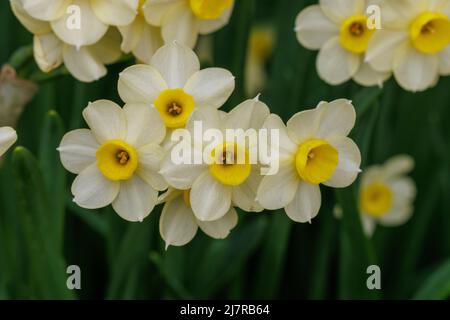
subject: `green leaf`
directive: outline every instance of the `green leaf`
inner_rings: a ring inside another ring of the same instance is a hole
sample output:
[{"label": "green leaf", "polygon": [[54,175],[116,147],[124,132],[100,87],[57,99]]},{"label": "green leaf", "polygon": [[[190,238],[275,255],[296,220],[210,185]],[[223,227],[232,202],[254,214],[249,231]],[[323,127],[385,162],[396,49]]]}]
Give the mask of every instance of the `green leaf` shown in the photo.
[{"label": "green leaf", "polygon": [[420,288],[415,295],[413,299],[421,300],[425,300],[448,299],[450,296],[450,259],[445,261],[428,276],[422,284]]}]

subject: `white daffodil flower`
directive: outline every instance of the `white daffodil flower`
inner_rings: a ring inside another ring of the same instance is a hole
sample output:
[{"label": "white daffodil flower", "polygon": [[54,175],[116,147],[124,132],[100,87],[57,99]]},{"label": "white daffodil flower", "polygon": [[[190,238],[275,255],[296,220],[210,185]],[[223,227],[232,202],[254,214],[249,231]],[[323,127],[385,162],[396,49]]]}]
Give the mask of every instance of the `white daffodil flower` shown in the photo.
[{"label": "white daffodil flower", "polygon": [[298,41],[305,47],[311,50],[320,50],[317,58],[316,65],[319,76],[326,82],[332,85],[339,85],[351,79],[364,86],[380,85],[390,77],[390,70],[377,71],[364,61],[364,56],[373,34],[378,32],[367,27],[367,17],[365,12],[368,4],[365,0],[320,0],[318,5],[313,5],[306,8],[297,16],[295,29]]},{"label": "white daffodil flower", "polygon": [[177,190],[170,187],[167,192],[160,196],[159,202],[165,202],[161,215],[159,225],[160,234],[166,244],[166,249],[170,246],[182,246],[190,242],[195,236],[199,227],[205,234],[216,239],[223,239],[227,237],[232,229],[237,225],[238,220],[238,216],[235,209],[232,206],[223,217],[214,221],[201,221],[196,218],[190,203],[190,190]]},{"label": "white daffodil flower", "polygon": [[234,4],[234,0],[147,0],[142,9],[147,22],[156,26],[161,27],[162,36],[165,42],[169,43],[175,40],[192,48],[195,46],[199,34],[208,34],[218,30],[228,23],[231,15]]},{"label": "white daffodil flower", "polygon": [[366,169],[362,175],[359,193],[359,206],[363,225],[365,233],[370,237],[373,233],[377,223],[384,226],[397,226],[405,223],[411,216],[413,212],[413,203],[416,193],[416,187],[414,181],[409,177],[405,175],[414,168],[414,161],[410,156],[404,155],[399,155],[388,160],[385,164],[378,166],[372,166]]},{"label": "white daffodil flower", "polygon": [[328,103],[323,101],[314,109],[301,112],[296,114],[288,121],[286,126],[277,115],[270,115],[263,128],[278,129],[280,133],[279,170],[277,174],[263,178],[257,192],[257,200],[264,208],[272,210],[284,208],[288,217],[297,222],[309,222],[318,214],[321,204],[321,195],[319,184],[337,188],[346,187],[353,183],[360,171],[361,156],[357,145],[347,136],[355,124],[356,112],[350,101],[343,99]]},{"label": "white daffodil flower", "polygon": [[420,0],[401,0],[391,1],[377,0],[381,8],[383,29],[376,33],[370,43],[366,55],[366,59],[374,69],[384,72],[392,71],[398,83],[406,90],[415,92],[425,90],[435,85],[438,81],[440,75],[450,75],[450,1]]},{"label": "white daffodil flower", "polygon": [[141,103],[156,108],[160,114],[167,128],[173,129],[185,126],[191,114],[196,108],[211,107],[219,108],[224,104],[234,90],[235,83],[234,78],[229,71],[219,68],[208,68],[201,71],[199,61],[195,53],[189,48],[181,44],[175,42],[162,46],[152,58],[150,65],[135,65],[126,69],[119,75],[118,90],[120,96],[125,103]]},{"label": "white daffodil flower", "polygon": [[78,175],[74,181],[71,190],[74,196],[73,201],[83,208],[92,209],[100,208],[112,204],[113,209],[124,219],[130,221],[141,221],[150,214],[157,201],[159,191],[166,190],[167,184],[158,173],[164,153],[160,144],[164,139],[166,132],[164,124],[156,111],[142,104],[126,104],[123,109],[113,102],[106,100],[100,100],[89,104],[83,112],[83,116],[90,128],[71,131],[64,136],[58,149],[60,154],[62,164],[69,171]]},{"label": "white daffodil flower", "polygon": [[24,11],[37,20],[45,21],[49,22],[51,28],[56,35],[65,43],[76,47],[87,46],[97,43],[106,33],[109,26],[124,26],[128,25],[132,22],[136,15],[138,7],[138,0],[37,0],[18,0],[23,6]]},{"label": "white daffodil flower", "polygon": [[[190,189],[190,205],[197,219],[201,221],[213,221],[223,218],[233,205],[249,212],[259,212],[264,209],[255,201],[257,187],[261,181],[260,166],[256,163],[251,163],[251,154],[257,147],[257,141],[241,141],[234,139],[226,142],[226,129],[232,129],[237,130],[260,129],[270,112],[266,105],[256,98],[242,103],[227,114],[221,112],[213,108],[202,108],[195,111],[190,118],[186,128],[190,133],[191,140],[189,142],[193,153],[203,153],[195,146],[207,144],[207,138],[195,134],[195,125],[201,122],[203,129],[213,128],[220,131],[224,140],[215,140],[209,144],[211,161],[203,161],[199,164],[195,163],[187,163],[175,164],[172,158],[172,151],[168,152],[162,163],[160,172],[171,186],[177,189],[184,190]],[[237,158],[242,154],[242,162]]]},{"label": "white daffodil flower", "polygon": [[17,134],[15,130],[13,128],[9,127],[1,127],[0,130],[0,158],[17,140]]},{"label": "white daffodil flower", "polygon": [[49,22],[38,20],[30,16],[24,9],[22,3],[23,0],[11,0],[11,6],[14,13],[27,30],[34,34],[33,49],[34,47],[34,57],[40,69],[44,72],[49,72],[64,63],[69,72],[77,79],[83,82],[92,82],[106,75],[107,71],[105,64],[109,64],[114,62],[119,59],[121,55],[120,44],[121,39],[118,31],[111,27],[98,42],[92,45],[77,48],[64,42],[53,32]]}]

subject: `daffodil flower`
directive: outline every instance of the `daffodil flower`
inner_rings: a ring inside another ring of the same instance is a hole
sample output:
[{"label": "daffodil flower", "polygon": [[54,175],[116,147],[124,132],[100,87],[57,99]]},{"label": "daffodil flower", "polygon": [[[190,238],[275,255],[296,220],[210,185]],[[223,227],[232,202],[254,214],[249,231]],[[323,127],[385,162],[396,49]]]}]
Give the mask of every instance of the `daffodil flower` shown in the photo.
[{"label": "daffodil flower", "polygon": [[368,3],[364,0],[320,0],[318,5],[313,5],[306,8],[297,15],[295,29],[298,41],[305,47],[312,50],[320,50],[316,62],[317,70],[320,77],[326,82],[333,85],[339,85],[353,78],[358,83],[365,86],[381,85],[390,75],[390,70],[377,71],[364,61],[364,56],[370,41],[376,31],[368,27],[365,12]]},{"label": "daffodil flower", "polygon": [[163,148],[159,145],[163,140],[166,133],[165,127],[157,111],[142,104],[126,104],[123,109],[109,100],[100,100],[89,104],[83,112],[83,116],[90,128],[71,131],[64,136],[58,149],[60,153],[61,162],[68,171],[78,175],[72,185],[73,201],[83,208],[92,209],[100,208],[111,204],[115,211],[124,219],[130,221],[142,221],[152,210],[157,202],[158,192],[166,189],[167,185],[163,178],[158,174],[160,162],[164,155]]},{"label": "daffodil flower", "polygon": [[165,42],[169,43],[175,40],[192,48],[195,46],[199,34],[208,34],[218,30],[228,23],[234,4],[234,0],[147,0],[142,9],[147,22],[153,25],[161,27],[162,36]]},{"label": "daffodil flower", "polygon": [[284,208],[288,217],[297,222],[309,222],[318,214],[321,204],[320,184],[336,188],[346,187],[353,183],[360,171],[361,156],[358,147],[351,139],[347,137],[354,125],[356,116],[354,108],[350,101],[343,99],[328,103],[323,101],[314,109],[301,112],[296,114],[288,121],[286,127],[278,116],[273,114],[268,117],[264,127],[270,130],[278,129],[280,133],[279,170],[277,174],[265,176],[262,180],[257,191],[257,200],[264,208],[272,210]]},{"label": "daffodil flower", "polygon": [[409,91],[423,91],[435,85],[438,81],[440,75],[450,75],[450,1],[418,0],[404,0],[390,1],[378,0],[382,14],[383,29],[376,33],[370,43],[366,55],[366,59],[374,69],[384,72],[392,70],[395,77],[400,86]]},{"label": "daffodil flower", "polygon": [[17,134],[15,130],[13,128],[9,127],[1,127],[0,130],[0,158],[17,140]]},{"label": "daffodil flower", "polygon": [[416,188],[413,180],[409,177],[405,175],[412,170],[414,166],[414,160],[409,156],[403,155],[399,155],[388,160],[385,164],[372,166],[363,171],[359,193],[359,206],[365,233],[370,237],[373,233],[377,223],[386,226],[397,226],[403,224],[410,219],[413,212],[413,203],[416,193]]},{"label": "daffodil flower", "polygon": [[212,107],[219,108],[224,104],[231,94],[235,85],[234,78],[229,71],[219,68],[208,68],[201,71],[199,61],[195,53],[189,48],[181,44],[174,42],[164,46],[158,50],[152,58],[150,65],[135,65],[126,69],[120,74],[118,84],[118,92],[123,101],[127,103],[141,103],[154,108],[159,112],[167,128],[173,129],[184,127],[195,108]]},{"label": "daffodil flower", "polygon": [[170,187],[167,192],[160,196],[159,202],[165,203],[161,215],[159,223],[159,228],[161,236],[166,244],[166,248],[171,245],[174,246],[182,246],[190,242],[195,236],[199,227],[205,234],[216,239],[223,239],[227,237],[232,229],[237,225],[238,220],[238,216],[235,209],[232,206],[223,217],[214,221],[202,221],[197,219],[191,207],[190,200],[190,190],[177,190]]},{"label": "daffodil flower", "polygon": [[[162,163],[160,172],[172,187],[183,190],[190,190],[190,205],[197,219],[201,221],[214,221],[221,218],[234,206],[250,212],[258,212],[264,210],[255,200],[257,188],[261,180],[260,167],[255,163],[251,163],[249,154],[257,147],[250,142],[242,143],[233,138],[233,141],[214,141],[211,147],[211,159],[209,163],[204,161],[200,164],[192,163],[175,164],[172,159],[172,155],[169,151]],[[251,128],[256,130],[260,128],[270,112],[266,105],[255,98],[242,103],[227,114],[220,112],[213,108],[202,108],[193,113],[186,128],[190,133],[193,152],[202,152],[195,147],[204,143],[204,136],[198,137],[195,133],[195,123],[201,121],[203,128],[212,128],[220,130],[225,138],[227,129],[241,129],[245,131]],[[243,161],[238,161],[239,154],[245,155]],[[214,161],[220,156],[223,161]]]}]

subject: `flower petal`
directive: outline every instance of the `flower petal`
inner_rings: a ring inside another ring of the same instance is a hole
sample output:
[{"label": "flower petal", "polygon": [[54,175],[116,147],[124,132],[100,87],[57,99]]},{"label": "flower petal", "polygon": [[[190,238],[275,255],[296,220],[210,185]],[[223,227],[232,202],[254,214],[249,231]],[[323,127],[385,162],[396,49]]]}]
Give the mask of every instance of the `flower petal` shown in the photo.
[{"label": "flower petal", "polygon": [[112,206],[113,208],[119,216],[128,221],[134,222],[138,221],[141,222],[150,214],[157,202],[158,192],[138,176],[134,175],[131,179],[120,182],[120,190],[117,198],[113,201]]},{"label": "flower petal", "polygon": [[63,43],[52,33],[51,33],[38,36],[34,36],[33,41],[33,46],[34,56],[35,60],[39,67],[43,72],[49,72],[54,69],[61,65],[63,58]]},{"label": "flower petal", "polygon": [[414,211],[414,209],[412,205],[408,203],[402,202],[394,203],[393,208],[385,215],[379,219],[379,223],[384,226],[390,227],[393,226],[398,226],[406,223],[411,217]]},{"label": "flower petal", "polygon": [[450,46],[447,46],[446,48],[441,51],[438,55],[439,59],[439,71],[440,75],[445,75],[443,76],[450,75]]},{"label": "flower petal", "polygon": [[168,185],[164,178],[159,172],[161,163],[164,156],[165,155],[164,150],[160,145],[154,144],[149,144],[145,146],[138,149],[139,164],[136,172],[139,176],[156,190],[161,191],[166,189]]},{"label": "flower petal", "polygon": [[332,85],[339,85],[351,79],[356,73],[361,63],[360,55],[349,52],[340,45],[338,37],[334,37],[326,42],[319,52],[316,63],[319,76],[326,82]]},{"label": "flower petal", "polygon": [[71,0],[21,0],[24,8],[26,12],[36,19],[41,20],[47,21],[51,21],[60,18],[64,14],[66,9],[71,2]]},{"label": "flower petal", "polygon": [[296,18],[295,29],[298,41],[305,47],[312,50],[320,49],[329,39],[338,35],[339,31],[338,26],[324,15],[319,5],[312,5],[301,11]]},{"label": "flower petal", "polygon": [[339,162],[337,167],[332,177],[327,181],[322,184],[330,187],[339,188],[343,188],[348,186],[352,184],[355,180],[360,172],[361,154],[357,145],[350,138],[346,137],[333,137],[335,138],[329,139],[329,143],[338,150],[339,158]]},{"label": "flower petal", "polygon": [[149,105],[153,103],[157,98],[159,96],[160,92],[167,89],[167,85],[159,72],[154,67],[146,65],[135,65],[125,69],[125,70],[119,74],[118,89],[119,94],[122,100],[127,103],[145,103]]},{"label": "flower petal", "polygon": [[[270,114],[267,118],[262,128],[268,131],[268,133],[273,132],[278,132],[279,136],[279,141],[278,146],[273,145],[273,141],[269,140],[269,148],[273,148],[279,151],[279,155],[278,156],[281,162],[290,159],[292,159],[295,154],[297,150],[297,146],[291,139],[288,133],[288,130],[279,116],[275,114]],[[271,131],[275,129],[277,131]]]},{"label": "flower petal", "polygon": [[161,26],[164,18],[167,13],[173,8],[173,5],[185,0],[147,0],[142,8],[143,13],[146,20],[149,24],[156,26]]},{"label": "flower petal", "polygon": [[320,117],[322,112],[316,108],[317,109],[313,109],[302,111],[297,113],[288,120],[287,125],[287,132],[291,140],[298,144],[303,142],[308,139],[315,137],[320,123]]},{"label": "flower petal", "polygon": [[258,167],[254,166],[253,170],[245,182],[238,186],[233,187],[232,194],[232,200],[235,206],[240,208],[245,211],[250,212],[262,212],[263,208],[256,200],[256,193],[258,189],[260,183],[263,177],[260,173]]},{"label": "flower petal", "polygon": [[50,25],[47,21],[38,20],[30,16],[27,11],[23,7],[22,0],[10,0],[11,7],[14,14],[26,29],[30,32],[36,35],[41,35],[53,32],[52,31]]},{"label": "flower petal", "polygon": [[295,167],[293,163],[280,164],[279,172],[277,174],[264,176],[257,190],[257,200],[265,209],[274,210],[282,208],[288,205],[293,199],[297,191],[300,180],[297,173],[295,171]]},{"label": "flower petal", "polygon": [[83,82],[90,82],[95,81],[101,78],[107,74],[107,70],[100,59],[93,52],[90,47],[82,47],[78,50],[73,46],[65,45],[63,51],[63,57],[64,63],[67,68],[74,77],[79,80]]},{"label": "flower petal", "polygon": [[324,102],[319,104],[317,108],[317,112],[320,112],[320,120],[318,129],[316,133],[317,137],[327,139],[334,136],[347,136],[354,127],[356,119],[356,111],[350,100],[344,99],[338,99],[328,103]]},{"label": "flower petal", "polygon": [[192,50],[185,46],[176,42],[172,42],[160,48],[154,55],[151,60],[151,65],[158,70],[170,88],[183,88],[190,77],[200,69],[200,64],[196,55]]},{"label": "flower petal", "polygon": [[89,47],[90,52],[100,61],[105,64],[110,64],[116,62],[120,58],[122,54],[120,46],[121,38],[119,31],[115,28],[109,28],[107,32],[100,41],[93,45]]},{"label": "flower petal", "polygon": [[96,162],[96,151],[100,145],[96,140],[90,129],[78,129],[69,132],[64,135],[58,149],[63,166],[69,171],[73,173],[78,174],[92,164]]},{"label": "flower petal", "polygon": [[190,193],[190,200],[192,209],[197,219],[203,221],[213,221],[222,218],[227,213],[231,206],[231,187],[223,185],[217,181],[210,175],[209,171],[205,171],[195,180]]},{"label": "flower petal", "polygon": [[259,101],[257,97],[254,99],[250,99],[243,102],[234,108],[227,114],[225,122],[225,129],[241,129],[246,130],[251,128],[254,129],[260,129],[271,112],[265,103]]},{"label": "flower petal", "polygon": [[136,16],[138,7],[139,0],[96,0],[91,2],[92,9],[97,17],[104,23],[108,25],[119,26],[124,26],[132,23]]},{"label": "flower petal", "polygon": [[338,23],[351,16],[356,15],[360,15],[365,13],[366,5],[365,0],[319,0],[320,6],[326,16]]},{"label": "flower petal", "polygon": [[91,129],[98,142],[101,144],[108,140],[119,139],[123,140],[125,138],[127,130],[126,117],[121,108],[113,102],[108,100],[98,100],[90,104],[83,110],[83,116],[88,125]]},{"label": "flower petal", "polygon": [[376,221],[372,218],[363,213],[361,216],[361,221],[363,229],[365,234],[368,238],[372,237],[377,225]]},{"label": "flower petal", "polygon": [[228,23],[230,19],[233,9],[234,6],[229,7],[231,8],[226,9],[218,19],[210,20],[199,20],[199,33],[203,35],[209,34],[214,32],[220,29]]},{"label": "flower petal", "polygon": [[317,215],[320,209],[321,205],[321,196],[320,187],[317,185],[313,185],[302,181],[299,185],[295,195],[293,199],[285,208],[286,213],[291,220],[302,223],[309,222]]},{"label": "flower petal", "polygon": [[359,84],[366,87],[375,86],[382,87],[384,82],[391,76],[391,72],[379,72],[372,68],[371,65],[366,62],[363,62],[360,67],[358,71],[354,76],[353,79]]},{"label": "flower petal", "polygon": [[234,208],[230,208],[230,210],[221,218],[217,220],[213,221],[201,221],[197,220],[198,225],[204,233],[213,238],[218,239],[224,239],[228,236],[230,232],[237,224],[238,220],[238,216],[236,211]]},{"label": "flower petal", "polygon": [[78,48],[82,46],[90,45],[94,44],[104,36],[108,29],[108,25],[100,21],[92,10],[91,5],[91,1],[87,0],[72,0],[72,6],[78,6],[80,14],[79,19],[80,25],[69,26],[70,22],[74,19],[72,11],[68,10],[60,18],[51,21],[51,26],[53,30],[60,39],[67,44],[75,46]]},{"label": "flower petal", "polygon": [[161,32],[165,43],[170,43],[174,41],[177,41],[191,48],[195,46],[197,41],[199,29],[199,22],[185,2],[183,1],[176,5],[166,14],[162,23]]},{"label": "flower petal", "polygon": [[17,140],[17,135],[16,131],[12,128],[10,127],[1,127],[0,130],[0,156],[2,156]]},{"label": "flower petal", "polygon": [[403,155],[398,155],[391,158],[383,164],[383,174],[388,178],[390,178],[406,174],[412,171],[414,167],[415,163],[414,162],[414,158],[408,155],[402,154]]},{"label": "flower petal", "polygon": [[126,104],[123,109],[127,123],[127,133],[125,141],[138,148],[139,147],[151,143],[158,144],[162,142],[166,134],[166,127],[157,110],[141,103],[133,103],[131,104]]},{"label": "flower petal", "polygon": [[162,211],[159,223],[159,228],[161,236],[166,244],[166,250],[170,245],[177,246],[182,246],[190,242],[196,235],[198,227],[195,217],[191,209],[185,205],[182,197],[178,197],[173,200],[166,203]]},{"label": "flower petal", "polygon": [[136,45],[132,51],[136,58],[145,63],[150,64],[151,59],[157,50],[163,45],[163,41],[159,29],[155,27],[149,25],[143,22],[142,30],[140,34],[140,38]]},{"label": "flower petal", "polygon": [[75,179],[72,185],[71,191],[74,196],[73,201],[82,208],[91,209],[96,209],[104,207],[112,203],[119,193],[120,185],[119,181],[112,181],[105,178],[98,168],[95,162],[89,166],[80,173]]}]

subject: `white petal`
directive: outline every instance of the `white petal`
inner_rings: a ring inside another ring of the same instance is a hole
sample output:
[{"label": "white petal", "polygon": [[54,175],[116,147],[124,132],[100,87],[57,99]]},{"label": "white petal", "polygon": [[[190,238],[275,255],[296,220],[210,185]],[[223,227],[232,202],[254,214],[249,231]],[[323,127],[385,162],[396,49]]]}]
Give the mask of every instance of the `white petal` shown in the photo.
[{"label": "white petal", "polygon": [[159,172],[161,163],[163,158],[165,154],[164,149],[160,146],[156,144],[149,144],[145,146],[138,149],[139,164],[136,172],[139,176],[156,190],[161,191],[167,189],[167,183]]},{"label": "white petal", "polygon": [[408,177],[403,177],[399,178],[396,178],[389,182],[389,184],[391,188],[397,203],[402,202],[404,201],[409,203],[413,201],[416,195],[417,191],[416,186],[414,182],[415,181]]},{"label": "white petal", "polygon": [[439,60],[439,71],[440,75],[450,75],[450,46],[448,46],[438,54]]},{"label": "white petal", "polygon": [[188,79],[184,89],[185,91],[193,96],[197,107],[209,106],[219,108],[225,103],[232,93],[235,87],[235,78],[229,71],[221,68],[208,68],[197,72]]},{"label": "white petal", "polygon": [[366,5],[365,0],[319,0],[320,6],[326,16],[327,16],[331,19],[336,22],[341,22],[345,19],[351,16],[364,14],[366,9]]},{"label": "white petal", "polygon": [[280,164],[280,168],[278,174],[272,175],[264,176],[257,190],[257,200],[265,209],[274,210],[282,208],[288,205],[293,199],[297,191],[300,180],[294,168],[295,168],[294,163],[287,163],[285,164]]},{"label": "white petal", "polygon": [[[273,130],[277,131],[279,135],[279,157],[282,161],[290,159],[294,156],[297,150],[297,146],[291,139],[288,134],[288,130],[279,116],[274,114],[270,114],[267,118],[263,125],[263,129],[267,130],[269,134]],[[269,141],[269,148],[275,147],[272,141]]]},{"label": "white petal", "polygon": [[94,44],[104,36],[109,26],[100,21],[92,10],[91,5],[91,1],[87,0],[72,0],[72,5],[78,6],[81,14],[79,18],[80,22],[79,28],[75,25],[71,25],[72,20],[74,19],[73,12],[68,10],[65,14],[56,20],[52,20],[51,23],[52,29],[61,40],[68,44],[78,47]]},{"label": "white petal", "polygon": [[88,125],[99,143],[103,143],[108,140],[119,139],[123,140],[125,138],[127,129],[126,118],[122,108],[113,102],[108,100],[98,100],[90,104],[83,110],[83,116]]},{"label": "white petal", "polygon": [[67,7],[71,2],[71,0],[21,0],[24,8],[29,14],[35,18],[40,20],[51,21],[60,18],[64,14]]},{"label": "white petal", "polygon": [[350,100],[344,99],[339,99],[328,103],[325,102],[320,104],[317,108],[317,112],[320,112],[319,126],[316,133],[317,137],[327,139],[334,136],[347,136],[354,127],[356,119],[356,111]]},{"label": "white petal", "polygon": [[125,69],[119,76],[118,87],[118,91],[121,99],[127,103],[141,103],[152,104],[157,98],[162,91],[167,89],[167,85],[158,71],[154,67],[146,65],[135,65]]},{"label": "white petal", "polygon": [[138,59],[148,64],[150,63],[151,59],[157,50],[163,45],[163,41],[160,33],[160,29],[149,25],[144,23],[142,32],[141,37],[136,47],[133,49],[133,53],[136,57]]},{"label": "white petal", "polygon": [[153,108],[141,103],[131,103],[124,106],[123,110],[125,114],[127,122],[127,129],[126,142],[137,147],[152,143],[158,144],[162,142],[166,134],[166,127],[158,112]]},{"label": "white petal", "polygon": [[151,65],[158,70],[170,88],[183,88],[190,77],[200,69],[200,64],[196,55],[192,50],[185,46],[176,42],[172,42],[163,46],[156,52],[151,61]]},{"label": "white petal", "polygon": [[246,130],[250,128],[257,129],[261,128],[269,115],[270,111],[266,104],[261,102],[257,98],[253,99],[250,99],[243,102],[234,108],[227,114],[225,124],[225,129],[241,129]]},{"label": "white petal", "polygon": [[214,32],[220,29],[228,23],[230,19],[233,10],[233,6],[229,7],[231,8],[226,9],[218,19],[210,20],[199,20],[199,33],[203,35],[209,34]]},{"label": "white petal", "polygon": [[288,120],[287,124],[287,128],[290,139],[298,144],[308,139],[314,138],[319,128],[322,111],[316,108],[317,109],[313,109],[302,111],[297,113]]},{"label": "white petal", "polygon": [[0,130],[0,156],[1,156],[16,142],[17,138],[17,134],[15,130],[13,128],[9,127],[1,127]]},{"label": "white petal", "polygon": [[90,47],[82,47],[78,50],[73,46],[65,45],[63,51],[63,57],[64,63],[66,67],[75,78],[81,81],[86,82],[90,82],[95,81],[106,75],[107,70],[100,59],[93,52]]},{"label": "white petal", "polygon": [[24,8],[23,9],[22,0],[10,0],[11,7],[14,14],[26,29],[30,32],[36,35],[41,35],[46,34],[51,32],[51,28],[48,22],[36,19],[30,16]]},{"label": "white petal", "polygon": [[367,62],[363,62],[360,67],[358,71],[353,78],[357,83],[363,86],[368,86],[366,87],[375,86],[382,87],[384,82],[391,76],[391,72],[379,72],[372,68]]},{"label": "white petal", "polygon": [[250,212],[259,212],[263,210],[263,208],[256,200],[256,194],[260,183],[263,177],[260,173],[259,168],[255,167],[245,182],[239,186],[233,187],[232,194],[232,200],[235,206],[240,208],[245,211]]},{"label": "white petal", "polygon": [[112,203],[119,193],[120,183],[117,181],[111,181],[104,177],[97,167],[96,162],[82,171],[75,179],[72,185],[71,191],[74,196],[73,201],[81,207],[88,209],[96,209],[104,207]]},{"label": "white petal", "polygon": [[369,63],[374,69],[380,72],[388,72],[392,71],[394,58],[398,48],[405,44],[409,40],[408,33],[404,31],[379,30],[375,32],[370,41],[366,52],[365,61]]},{"label": "white petal", "polygon": [[166,248],[171,245],[176,246],[182,246],[190,242],[195,237],[198,227],[195,217],[191,209],[185,205],[182,197],[177,197],[177,198],[166,203],[162,211],[159,223],[159,228],[161,236],[166,244]]},{"label": "white petal", "polygon": [[164,39],[165,43],[170,43],[176,41],[185,45],[193,49],[197,41],[199,29],[199,22],[185,2],[181,2],[173,7],[165,16],[163,21],[161,30],[163,39]]},{"label": "white petal", "polygon": [[142,8],[146,21],[150,24],[156,26],[161,26],[164,18],[167,13],[173,8],[173,5],[185,0],[147,0]]},{"label": "white petal", "polygon": [[321,203],[321,196],[320,187],[317,185],[313,185],[302,181],[299,185],[294,198],[285,208],[286,213],[291,220],[302,223],[309,222],[317,215],[320,209]]},{"label": "white petal", "polygon": [[221,184],[210,175],[209,171],[205,171],[196,179],[192,187],[190,194],[191,207],[197,219],[203,221],[213,221],[221,218],[229,211],[231,204],[231,187]]},{"label": "white petal", "polygon": [[385,163],[383,166],[384,175],[389,178],[406,174],[413,170],[414,166],[414,158],[408,155],[398,155],[391,158],[387,161]]},{"label": "white petal", "polygon": [[35,60],[39,67],[43,72],[48,72],[60,66],[63,60],[63,43],[52,33],[39,36],[34,36],[33,41],[33,46],[34,56]]},{"label": "white petal", "polygon": [[438,59],[436,55],[424,54],[418,51],[409,43],[401,47],[394,58],[393,65],[394,76],[399,84],[401,86],[406,90],[416,92],[425,90],[433,85],[438,74]]},{"label": "white petal", "polygon": [[398,226],[406,223],[411,217],[414,211],[414,209],[412,205],[408,203],[402,202],[394,203],[393,208],[385,215],[379,219],[379,223],[384,226],[388,226],[389,227],[394,226]]},{"label": "white petal", "polygon": [[327,18],[323,13],[319,5],[312,5],[301,11],[296,18],[295,29],[298,41],[305,47],[312,50],[320,49],[329,39],[338,35],[339,31],[338,25]]},{"label": "white petal", "polygon": [[236,211],[234,208],[230,208],[230,210],[221,218],[217,220],[213,221],[203,221],[197,220],[198,225],[202,231],[211,237],[217,239],[224,239],[228,236],[230,232],[237,224],[238,220],[238,216]]},{"label": "white petal", "polygon": [[338,37],[334,37],[326,42],[319,52],[317,59],[316,65],[319,76],[326,82],[332,85],[339,85],[351,79],[356,73],[361,63],[360,55],[349,52],[340,45]]},{"label": "white petal", "polygon": [[124,53],[129,53],[137,47],[142,37],[142,34],[145,23],[144,19],[139,16],[130,24],[125,26],[117,27],[122,36],[122,41],[121,48]]},{"label": "white petal", "polygon": [[136,18],[139,0],[95,0],[91,1],[92,9],[97,17],[104,23],[109,25],[120,26],[124,26],[130,24]]},{"label": "white petal", "polygon": [[186,128],[191,134],[192,138],[195,138],[195,123],[201,123],[202,128],[203,132],[209,129],[223,129],[223,119],[221,115],[221,112],[214,108],[206,107],[204,108],[195,108],[188,121]]},{"label": "white petal", "polygon": [[69,171],[73,173],[78,174],[92,164],[96,162],[96,152],[99,147],[99,145],[92,133],[90,129],[79,129],[68,132],[64,135],[58,149],[63,166]]},{"label": "white petal", "polygon": [[364,214],[361,214],[361,221],[364,233],[368,238],[372,237],[373,234],[376,228],[377,223],[376,222],[374,219],[366,214],[362,213]]},{"label": "white petal", "polygon": [[385,28],[394,29],[404,29],[408,28],[413,19],[422,12],[426,11],[429,0],[398,0],[394,1],[386,0],[379,0],[379,4],[381,8],[382,16],[382,23]]},{"label": "white petal", "polygon": [[152,211],[157,201],[158,192],[138,176],[134,175],[131,179],[120,182],[120,190],[118,195],[112,204],[113,208],[119,216],[128,221],[134,222],[138,221],[142,222]]},{"label": "white petal", "polygon": [[109,28],[107,32],[100,41],[93,45],[89,47],[90,52],[100,61],[105,64],[110,64],[116,62],[120,58],[122,54],[120,46],[121,38],[119,31],[115,28]]},{"label": "white petal", "polygon": [[345,137],[336,137],[329,140],[329,142],[332,146],[338,150],[339,156],[339,160],[338,165],[332,177],[327,181],[322,184],[330,187],[339,188],[343,188],[348,186],[352,184],[355,180],[360,171],[361,158],[361,154],[359,150],[357,145],[349,138]]}]

